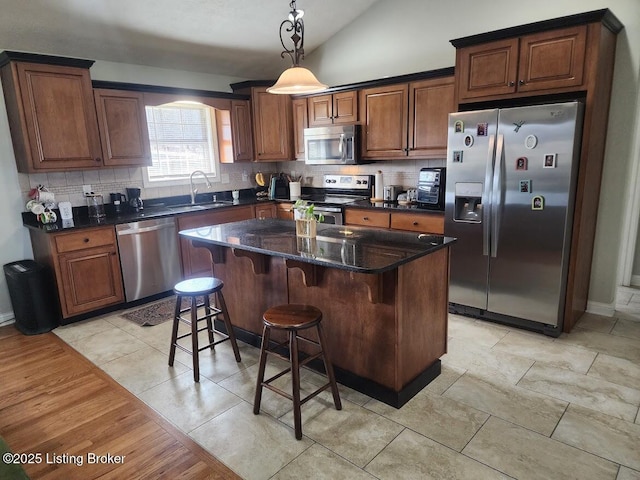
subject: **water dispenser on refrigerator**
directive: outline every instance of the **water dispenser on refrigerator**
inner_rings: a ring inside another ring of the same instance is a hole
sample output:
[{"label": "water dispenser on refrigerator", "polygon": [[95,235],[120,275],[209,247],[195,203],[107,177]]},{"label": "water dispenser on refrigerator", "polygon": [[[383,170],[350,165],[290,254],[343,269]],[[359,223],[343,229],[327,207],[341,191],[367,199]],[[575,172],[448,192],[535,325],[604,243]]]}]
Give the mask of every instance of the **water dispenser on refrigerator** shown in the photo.
[{"label": "water dispenser on refrigerator", "polygon": [[455,196],[454,221],[477,223],[482,223],[482,196],[483,184],[475,182],[459,182],[455,184]]}]

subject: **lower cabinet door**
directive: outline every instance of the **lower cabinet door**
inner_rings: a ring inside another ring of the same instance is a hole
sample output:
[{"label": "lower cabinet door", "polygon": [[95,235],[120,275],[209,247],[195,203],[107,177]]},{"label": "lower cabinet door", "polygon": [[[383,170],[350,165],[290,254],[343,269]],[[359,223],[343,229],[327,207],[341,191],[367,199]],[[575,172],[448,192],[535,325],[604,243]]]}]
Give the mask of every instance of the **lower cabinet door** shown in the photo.
[{"label": "lower cabinet door", "polygon": [[62,313],[65,318],[123,302],[124,296],[118,256],[115,246],[104,247],[78,251],[58,256],[59,278],[59,293],[61,301]]}]

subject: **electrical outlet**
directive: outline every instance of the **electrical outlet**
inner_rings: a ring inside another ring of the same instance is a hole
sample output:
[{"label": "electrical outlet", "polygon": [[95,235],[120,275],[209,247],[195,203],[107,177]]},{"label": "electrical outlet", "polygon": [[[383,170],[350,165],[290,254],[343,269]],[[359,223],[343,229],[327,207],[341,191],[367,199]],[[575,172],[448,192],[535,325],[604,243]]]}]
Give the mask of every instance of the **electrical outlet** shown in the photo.
[{"label": "electrical outlet", "polygon": [[244,182],[248,182],[249,180],[249,176],[247,171],[246,170],[242,172],[242,181]]},{"label": "electrical outlet", "polygon": [[92,193],[93,190],[91,185],[84,185],[82,186],[83,194],[88,194]]},{"label": "electrical outlet", "polygon": [[295,181],[296,177],[297,179],[296,175],[296,171],[292,170],[291,173],[291,179]]},{"label": "electrical outlet", "polygon": [[230,178],[229,174],[224,173],[222,174],[221,175],[221,183],[226,184],[230,183]]}]

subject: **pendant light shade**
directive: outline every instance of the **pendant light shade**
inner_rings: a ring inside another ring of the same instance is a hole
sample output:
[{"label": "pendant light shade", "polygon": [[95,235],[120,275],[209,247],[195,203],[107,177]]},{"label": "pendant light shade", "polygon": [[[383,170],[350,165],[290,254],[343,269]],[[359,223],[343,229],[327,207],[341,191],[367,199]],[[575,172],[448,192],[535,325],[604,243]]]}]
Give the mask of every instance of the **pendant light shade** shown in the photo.
[{"label": "pendant light shade", "polygon": [[292,66],[283,72],[275,84],[267,89],[267,92],[275,94],[294,94],[313,93],[320,92],[327,89],[327,85],[320,83],[313,73],[308,69],[298,66]]},{"label": "pendant light shade", "polygon": [[[286,49],[281,53],[281,58],[288,54],[292,61],[293,65],[282,73],[276,83],[272,87],[267,88],[267,92],[275,94],[303,94],[320,92],[327,89],[327,85],[320,83],[313,73],[307,69],[300,66],[300,59],[304,57],[304,24],[302,19],[304,12],[296,8],[296,1],[292,0],[290,3],[291,10],[287,18],[280,24],[280,38],[282,46]],[[293,32],[290,38],[293,43],[293,49],[288,49],[283,39],[283,31],[285,34]]]}]

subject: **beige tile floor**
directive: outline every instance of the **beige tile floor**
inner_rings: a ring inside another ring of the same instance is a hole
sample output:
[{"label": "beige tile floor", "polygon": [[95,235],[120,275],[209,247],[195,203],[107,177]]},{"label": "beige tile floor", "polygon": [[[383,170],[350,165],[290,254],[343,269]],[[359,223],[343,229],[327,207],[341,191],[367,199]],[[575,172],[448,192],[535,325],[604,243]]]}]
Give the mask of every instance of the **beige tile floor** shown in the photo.
[{"label": "beige tile floor", "polygon": [[[257,348],[240,343],[242,362],[236,364],[228,342],[201,354],[201,382],[193,383],[190,357],[179,351],[173,369],[167,366],[171,322],[152,327],[140,327],[120,317],[118,313],[57,328],[55,333],[200,444],[245,479],[469,479],[500,478],[535,479],[597,479],[640,480],[640,315],[629,308],[612,318],[586,314],[571,334],[555,338],[450,314],[449,351],[442,359],[442,374],[399,410],[340,385],[343,411],[335,411],[328,391],[303,405],[303,440],[295,441],[290,402],[265,389],[260,416],[253,415],[252,405],[258,357]],[[323,380],[317,373],[306,370],[302,376],[302,388],[310,392]],[[279,367],[272,359],[268,371]],[[287,378],[281,378],[281,386],[287,388]]]}]

